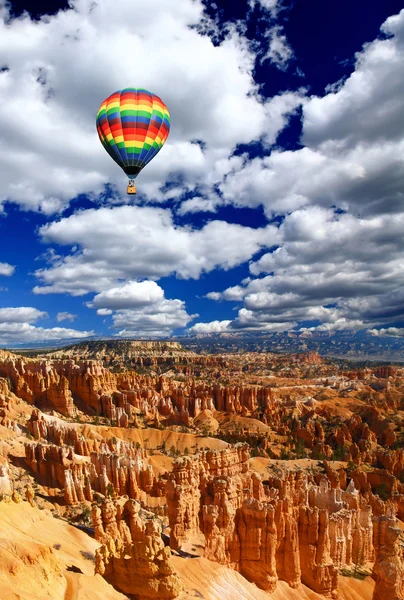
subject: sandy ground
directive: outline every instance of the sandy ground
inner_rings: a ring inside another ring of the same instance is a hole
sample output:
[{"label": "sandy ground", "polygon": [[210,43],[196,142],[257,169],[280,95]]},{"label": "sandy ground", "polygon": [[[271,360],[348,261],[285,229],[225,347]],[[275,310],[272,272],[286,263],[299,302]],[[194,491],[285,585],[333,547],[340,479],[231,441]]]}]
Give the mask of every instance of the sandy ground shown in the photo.
[{"label": "sandy ground", "polygon": [[183,453],[186,447],[191,453],[201,448],[218,449],[227,448],[229,444],[221,440],[209,437],[198,436],[194,434],[175,432],[168,430],[162,430],[151,428],[140,429],[128,428],[130,429],[104,426],[95,426],[85,425],[81,427],[85,437],[104,439],[108,439],[114,437],[127,441],[139,442],[142,447],[151,449],[160,447],[164,442],[168,450],[173,446]]},{"label": "sandy ground", "polygon": [[[61,520],[52,517],[48,511],[32,508],[26,501],[19,504],[0,502],[0,596],[2,600],[125,600],[127,597],[117,592],[100,575],[94,576],[94,562],[84,557],[80,551],[94,553],[99,544],[89,536]],[[70,568],[80,569],[83,574],[67,570]]]},{"label": "sandy ground", "polygon": [[251,432],[267,433],[269,434],[273,433],[271,427],[260,421],[256,419],[249,417],[244,417],[237,415],[228,415],[224,413],[216,413],[216,417],[220,423],[222,432],[227,430],[232,431],[237,427],[241,429],[245,429]]},{"label": "sandy ground", "polygon": [[196,427],[201,428],[206,427],[209,432],[216,432],[220,426],[218,421],[210,410],[205,410],[200,412],[198,416],[194,418],[193,423]]},{"label": "sandy ground", "polygon": [[148,457],[147,462],[148,464],[152,465],[154,473],[158,476],[159,475],[166,472],[170,472],[172,470],[172,466],[174,461],[174,458],[167,456],[163,454],[157,454]]},{"label": "sandy ground", "polygon": [[[340,576],[339,581],[338,591],[342,599],[343,600],[372,600],[375,582],[370,576],[362,580],[355,579],[351,577],[346,577]],[[386,600],[390,600],[387,597]]]},{"label": "sandy ground", "polygon": [[173,561],[186,590],[180,595],[179,600],[189,600],[193,599],[208,600],[324,600],[324,597],[313,592],[303,585],[297,589],[292,589],[284,582],[278,582],[276,591],[272,594],[263,591],[253,584],[249,582],[241,575],[235,571],[202,558],[183,559],[174,556]]}]

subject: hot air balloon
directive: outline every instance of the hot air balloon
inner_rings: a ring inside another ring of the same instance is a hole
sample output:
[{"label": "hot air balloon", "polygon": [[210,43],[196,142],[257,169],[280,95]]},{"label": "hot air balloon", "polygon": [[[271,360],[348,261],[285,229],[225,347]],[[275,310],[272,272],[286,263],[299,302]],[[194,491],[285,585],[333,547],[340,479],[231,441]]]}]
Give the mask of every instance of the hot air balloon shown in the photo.
[{"label": "hot air balloon", "polygon": [[170,128],[170,114],[164,102],[156,95],[142,88],[125,88],[112,94],[102,102],[98,112],[96,122],[98,134],[101,142],[108,153],[129,177],[127,194],[136,194],[135,179],[142,169],[150,162],[163,146],[168,136]]}]

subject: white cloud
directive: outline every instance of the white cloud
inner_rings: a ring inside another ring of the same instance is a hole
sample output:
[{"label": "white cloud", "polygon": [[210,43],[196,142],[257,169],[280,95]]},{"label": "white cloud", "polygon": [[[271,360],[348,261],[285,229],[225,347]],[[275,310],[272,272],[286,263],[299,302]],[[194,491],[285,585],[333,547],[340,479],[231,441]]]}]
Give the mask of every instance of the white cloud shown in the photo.
[{"label": "white cloud", "polygon": [[53,340],[74,339],[87,338],[95,333],[92,331],[81,331],[59,327],[49,328],[36,327],[27,323],[4,323],[0,321],[0,344],[15,344],[46,341]]},{"label": "white cloud", "polygon": [[215,321],[204,323],[201,322],[196,324],[190,328],[190,331],[197,334],[221,333],[226,331],[231,322],[230,320],[225,320],[221,321],[215,320]]},{"label": "white cloud", "polygon": [[6,308],[0,308],[0,323],[32,323],[40,319],[47,318],[48,314],[32,307],[10,307]]},{"label": "white cloud", "polygon": [[182,329],[198,315],[188,315],[184,301],[177,299],[166,299],[162,288],[155,281],[144,281],[138,282],[130,281],[104,291],[96,295],[92,302],[87,303],[88,307],[97,309],[98,316],[108,316],[112,315],[113,329],[119,330],[115,335],[122,337],[136,337],[140,336],[153,337],[170,336],[175,329]]},{"label": "white cloud", "polygon": [[222,297],[220,292],[210,292],[206,294],[206,298],[213,300],[220,300]]},{"label": "white cloud", "polygon": [[106,309],[102,308],[97,310],[97,315],[102,316],[108,316],[114,313],[113,312],[113,311],[109,309]]},{"label": "white cloud", "polygon": [[307,207],[286,217],[279,230],[279,236],[283,241],[274,252],[265,254],[257,261],[251,263],[250,270],[253,275],[276,272],[285,276],[293,276],[316,270],[324,275],[333,271],[340,274],[347,273],[356,274],[357,286],[361,286],[361,272],[370,285],[376,285],[377,278],[390,281],[390,285],[399,285],[403,277],[400,267],[400,262],[404,248],[404,243],[401,233],[404,223],[404,214],[391,216],[385,215],[360,219],[349,214],[338,214],[331,210],[326,210],[319,207]]},{"label": "white cloud", "polygon": [[153,337],[170,336],[175,329],[180,329],[186,327],[191,320],[198,315],[189,315],[186,311],[184,302],[178,299],[172,300],[165,299],[136,310],[119,310],[113,316],[114,328],[120,330],[116,335],[123,337],[149,336]]},{"label": "white cloud", "polygon": [[[73,8],[35,23],[27,16],[0,25],[0,52],[8,71],[0,72],[0,89],[5,107],[0,120],[0,170],[0,204],[7,198],[23,206],[51,213],[62,209],[79,192],[100,192],[105,182],[117,183],[122,192],[125,178],[103,150],[94,131],[94,115],[102,98],[123,85],[144,85],[162,96],[171,110],[173,126],[167,145],[140,178],[138,188],[150,203],[172,199],[180,215],[215,211],[221,204],[264,208],[267,215],[279,214],[285,217],[279,228],[271,224],[258,230],[213,219],[199,230],[177,225],[171,210],[142,206],[115,206],[82,211],[41,228],[42,241],[67,247],[67,255],[52,253],[45,267],[37,271],[36,293],[97,294],[90,305],[101,316],[110,316],[120,335],[164,335],[191,322],[183,301],[167,299],[155,280],[172,274],[184,278],[196,278],[216,268],[230,269],[249,260],[252,278],[222,291],[209,292],[208,299],[240,302],[238,315],[225,329],[284,330],[302,321],[314,322],[311,328],[339,329],[386,324],[402,316],[404,303],[402,266],[404,211],[404,117],[402,64],[404,57],[404,10],[383,24],[384,37],[365,45],[357,55],[354,71],[348,78],[328,87],[325,97],[306,97],[304,90],[280,94],[271,99],[263,99],[252,76],[257,56],[239,24],[228,27],[222,43],[215,46],[209,36],[217,25],[205,18],[200,0],[134,2],[121,0],[118,14],[111,0],[96,5],[88,0],[73,0]],[[269,150],[301,104],[304,148],[292,152],[273,149],[267,156],[250,160],[247,155],[232,156],[236,145],[258,140]],[[268,33],[270,59],[284,69],[293,55],[277,24]],[[266,10],[268,25],[283,5],[274,0],[250,0]],[[227,321],[195,324],[193,330],[223,327]],[[115,205],[120,198],[114,192],[102,195],[102,203]],[[0,263],[0,274],[9,275],[14,267]],[[179,200],[184,191],[189,195],[181,206]],[[160,187],[169,180],[173,184],[164,191]]]},{"label": "white cloud", "polygon": [[390,327],[386,328],[376,329],[371,329],[367,331],[374,336],[383,336],[400,337],[404,337],[404,328]]},{"label": "white cloud", "polygon": [[84,338],[94,334],[94,331],[81,331],[59,327],[47,328],[39,327],[31,324],[42,318],[43,319],[48,317],[47,313],[31,307],[8,307],[6,308],[0,308],[0,343],[5,344],[27,343],[51,340],[59,340],[71,338]]},{"label": "white cloud", "polygon": [[305,147],[296,151],[277,151],[264,158],[257,158],[245,164],[243,168],[229,175],[221,185],[225,201],[244,206],[257,206],[262,204],[268,214],[290,212],[309,204],[327,207],[335,205],[356,215],[389,214],[403,211],[404,165],[404,115],[402,66],[404,58],[404,9],[401,14],[388,18],[381,29],[391,37],[367,43],[357,56],[354,72],[332,92],[322,97],[313,96],[303,102],[303,135],[301,140]]},{"label": "white cloud", "polygon": [[228,320],[220,321],[214,321],[206,323],[201,322],[196,324],[190,328],[190,332],[197,334],[204,334],[228,332],[241,331],[266,331],[277,332],[288,331],[296,327],[298,323],[292,322],[273,322],[269,323],[262,320],[258,320],[252,312],[245,309],[240,309],[238,318],[233,321]]},{"label": "white cloud", "polygon": [[[216,25],[207,19],[201,0],[154,0],[144,1],[120,0],[118,9],[114,0],[95,3],[90,0],[72,0],[69,9],[33,22],[27,13],[17,19],[11,19],[6,6],[2,7],[0,15],[0,53],[7,70],[0,73],[0,88],[3,104],[0,120],[0,204],[7,199],[27,209],[40,210],[48,214],[62,210],[72,198],[81,193],[98,195],[107,181],[116,184],[122,194],[126,188],[125,176],[106,153],[99,142],[94,125],[95,115],[103,99],[117,89],[130,85],[145,86],[161,96],[170,109],[173,127],[167,145],[139,178],[138,190],[154,201],[166,198],[159,188],[174,174],[181,174],[182,181],[177,190],[178,195],[198,184],[203,185],[211,178],[217,161],[228,160],[237,144],[250,142],[268,134],[272,140],[287,122],[287,118],[271,121],[272,101],[260,98],[253,74],[256,57],[240,26],[227,25],[223,42],[215,46],[207,33],[214,32]],[[203,140],[207,146],[202,150],[193,140]],[[266,3],[269,10],[275,9],[275,2]]]},{"label": "white cloud", "polygon": [[232,322],[232,327],[247,320],[254,321],[260,326],[266,323],[281,322],[320,321],[321,325],[313,324],[313,328],[321,330],[355,329],[404,317],[404,272],[402,267],[404,214],[375,216],[363,219],[318,207],[307,207],[286,216],[279,229],[279,247],[273,251],[266,253],[257,261],[250,262],[250,270],[253,275],[262,277],[245,280],[242,284],[206,294],[208,298],[215,301],[224,300],[244,303],[243,316]]},{"label": "white cloud", "polygon": [[269,12],[272,16],[276,16],[276,15],[280,9],[281,9],[282,5],[280,0],[250,0],[249,4],[252,9],[255,5],[259,5],[265,10]]},{"label": "white cloud", "polygon": [[58,312],[57,315],[57,321],[60,322],[67,320],[73,322],[77,316],[77,315],[67,312]]},{"label": "white cloud", "polygon": [[5,276],[10,276],[14,273],[15,269],[15,266],[13,266],[7,263],[0,262],[0,275]]},{"label": "white cloud", "polygon": [[268,49],[261,61],[262,62],[269,60],[279,68],[285,71],[287,67],[294,55],[293,51],[289,44],[281,26],[278,25],[268,29],[266,37],[268,38]]},{"label": "white cloud", "polygon": [[258,314],[245,308],[239,309],[238,317],[233,321],[229,327],[232,329],[248,331],[278,331],[278,332],[291,330],[297,326],[297,322],[272,319],[268,319],[266,314]]},{"label": "white cloud", "polygon": [[140,308],[153,303],[161,301],[164,297],[164,292],[158,284],[153,281],[146,281],[138,282],[130,281],[120,286],[107,290],[95,296],[88,306],[92,308],[105,309],[125,309]]},{"label": "white cloud", "polygon": [[303,103],[303,149],[295,151],[273,151],[270,156],[245,162],[242,168],[229,174],[221,186],[225,201],[240,206],[263,206],[268,215],[278,213],[286,216],[279,228],[278,246],[250,264],[250,272],[257,278],[221,291],[207,294],[210,299],[243,302],[239,315],[231,324],[231,328],[247,323],[259,327],[276,322],[314,322],[308,329],[321,331],[363,328],[390,322],[404,317],[403,227],[404,223],[404,116],[402,64],[404,59],[404,11],[388,19],[381,29],[390,36],[365,45],[357,55],[355,69],[350,77],[327,89],[331,92],[322,98],[314,96]]},{"label": "white cloud", "polygon": [[390,213],[402,210],[404,177],[404,167],[401,157],[404,151],[404,140],[383,142],[376,146],[360,144],[351,149],[342,149],[334,142],[317,150],[306,147],[298,151],[276,151],[266,158],[257,158],[250,162],[241,170],[229,176],[220,187],[224,197],[224,201],[238,205],[254,207],[263,205],[268,214],[282,214],[296,210],[308,204],[321,205],[327,208],[334,205],[357,214]]},{"label": "white cloud", "polygon": [[404,89],[404,81],[402,75],[402,65],[404,50],[404,8],[399,14],[388,18],[380,29],[390,37],[373,41],[365,45],[363,51],[356,55],[356,68],[349,78],[340,85],[337,91],[322,98],[312,97],[304,109],[304,129],[303,142],[311,147],[329,144],[331,140],[338,143],[340,150],[360,144],[397,140],[402,140],[404,129],[404,106],[402,100]]},{"label": "white cloud", "polygon": [[209,212],[215,212],[218,204],[218,198],[211,199],[207,199],[198,196],[188,200],[182,202],[178,210],[178,215],[184,215],[188,213]]},{"label": "white cloud", "polygon": [[[37,274],[43,285],[34,288],[35,293],[67,292],[77,296],[90,291],[104,291],[116,286],[120,280],[133,280],[146,277],[155,279],[175,273],[182,278],[197,278],[204,272],[208,272],[217,267],[229,269],[248,260],[261,248],[270,247],[277,241],[278,228],[271,226],[255,229],[221,221],[211,221],[199,230],[174,225],[171,210],[157,208],[129,206],[84,210],[70,217],[42,227],[41,234],[46,242],[81,247],[70,255],[53,263],[50,267],[38,270]],[[128,283],[129,287],[119,291],[126,297],[130,290],[141,289]]]},{"label": "white cloud", "polygon": [[323,323],[315,327],[305,328],[301,328],[301,331],[309,332],[316,331],[325,332],[363,329],[364,325],[363,321],[344,318],[342,317],[331,323]]}]

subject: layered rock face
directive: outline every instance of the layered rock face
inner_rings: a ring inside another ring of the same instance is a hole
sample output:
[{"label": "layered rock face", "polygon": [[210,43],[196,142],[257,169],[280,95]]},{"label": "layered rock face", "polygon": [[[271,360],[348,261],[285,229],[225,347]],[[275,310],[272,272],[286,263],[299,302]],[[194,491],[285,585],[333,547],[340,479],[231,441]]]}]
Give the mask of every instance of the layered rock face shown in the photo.
[{"label": "layered rock face", "polygon": [[161,366],[170,367],[185,374],[191,375],[199,366],[215,366],[219,367],[228,365],[228,357],[217,355],[201,355],[186,349],[178,342],[168,341],[148,341],[122,340],[116,341],[110,340],[106,342],[100,341],[82,342],[72,347],[53,352],[49,357],[58,359],[77,358],[84,360],[91,360],[102,361],[105,366],[123,369],[146,367],[157,368]]},{"label": "layered rock face", "polygon": [[0,378],[0,398],[2,402],[5,402],[10,395],[11,393],[9,387],[9,383],[5,378],[1,377]]},{"label": "layered rock face", "polygon": [[40,443],[25,445],[25,461],[30,468],[41,477],[41,481],[48,486],[64,488],[65,503],[69,505],[87,500],[92,501],[94,491],[104,494],[126,495],[135,499],[142,499],[144,494],[158,496],[162,496],[162,486],[158,483],[151,466],[146,464],[147,455],[144,449],[136,448],[133,443],[124,442],[120,440],[104,442],[89,441],[79,437],[75,430],[74,448]]},{"label": "layered rock face", "polygon": [[0,425],[4,426],[18,434],[22,432],[18,424],[14,419],[10,417],[15,398],[10,389],[10,381],[6,379],[0,377]]},{"label": "layered rock face", "polygon": [[110,583],[119,590],[127,594],[132,594],[140,600],[156,599],[167,600],[176,598],[181,591],[180,581],[171,563],[171,553],[169,548],[165,546],[161,537],[162,529],[161,523],[151,514],[141,509],[139,503],[122,498],[117,503],[107,499],[101,507],[93,507],[93,521],[95,533],[95,538],[103,544],[96,552],[96,563],[95,572],[100,574]]},{"label": "layered rock face", "polygon": [[53,408],[62,414],[69,416],[74,416],[76,412],[67,379],[57,373],[53,367],[45,361],[31,361],[25,360],[20,357],[12,358],[8,357],[4,360],[0,361],[0,375],[9,379],[13,385],[14,393],[19,397],[31,404],[36,404],[45,408]]},{"label": "layered rock face", "polygon": [[374,565],[373,572],[373,576],[376,581],[373,600],[404,600],[404,534],[398,526],[397,521],[391,514],[379,519],[378,540],[379,549],[377,559]]},{"label": "layered rock face", "polygon": [[196,416],[203,410],[218,410],[236,414],[241,413],[258,416],[259,411],[270,414],[275,403],[270,388],[251,386],[227,386],[189,383],[185,384],[174,381],[169,378],[142,376],[132,372],[114,373],[105,368],[100,361],[91,360],[75,362],[74,360],[54,361],[37,361],[14,357],[0,361],[0,376],[9,378],[17,396],[44,409],[54,409],[66,416],[75,416],[76,412],[74,401],[82,403],[86,409],[114,420],[121,426],[126,426],[133,418],[135,409],[149,415],[158,413],[177,422],[189,425],[192,418]]},{"label": "layered rock face", "polygon": [[199,531],[202,506],[201,500],[202,496],[208,498],[214,493],[211,483],[215,477],[233,477],[232,481],[238,480],[241,485],[240,474],[248,472],[248,461],[249,455],[246,445],[239,444],[235,448],[219,452],[215,451],[205,451],[198,455],[198,459],[186,458],[175,462],[165,489],[170,527],[171,528],[170,543],[172,548],[178,549],[184,541]]},{"label": "layered rock face", "polygon": [[278,579],[284,580],[293,588],[303,583],[319,594],[336,597],[339,569],[373,563],[379,547],[374,538],[374,531],[379,532],[379,522],[384,516],[373,516],[371,507],[350,482],[345,492],[340,488],[332,488],[328,479],[323,476],[317,485],[301,472],[291,473],[282,478],[272,478],[263,484],[258,476],[248,470],[248,453],[245,446],[240,445],[234,449],[214,452],[205,452],[192,459],[179,460],[174,465],[167,487],[168,514],[171,530],[171,545],[176,549],[202,529],[206,539],[205,555],[208,559],[233,567],[264,590],[274,591]]}]

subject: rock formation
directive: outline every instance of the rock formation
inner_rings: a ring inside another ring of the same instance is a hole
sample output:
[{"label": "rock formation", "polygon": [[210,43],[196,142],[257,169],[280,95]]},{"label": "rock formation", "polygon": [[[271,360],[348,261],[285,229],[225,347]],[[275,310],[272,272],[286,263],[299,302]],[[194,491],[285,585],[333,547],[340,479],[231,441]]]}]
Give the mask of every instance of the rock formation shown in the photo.
[{"label": "rock formation", "polygon": [[76,410],[73,398],[80,402],[89,410],[113,420],[120,426],[127,426],[134,416],[134,408],[147,414],[157,411],[176,422],[189,426],[193,417],[197,416],[201,410],[219,410],[237,414],[243,410],[257,416],[259,410],[269,414],[275,403],[270,388],[247,386],[226,386],[189,383],[184,384],[160,377],[140,376],[133,372],[113,373],[103,366],[100,361],[91,360],[76,362],[72,359],[61,361],[36,361],[15,357],[0,361],[0,375],[9,378],[18,396],[43,409],[54,409],[66,416],[75,416]]},{"label": "rock formation", "polygon": [[115,503],[107,499],[101,507],[93,506],[93,520],[96,539],[103,544],[96,552],[96,565],[95,572],[100,574],[115,587],[126,594],[133,594],[140,600],[168,600],[176,598],[181,590],[180,581],[171,563],[171,553],[169,548],[165,546],[161,537],[162,525],[151,513],[141,510],[139,502],[123,499]]},{"label": "rock formation", "polygon": [[191,536],[198,532],[200,527],[201,501],[201,494],[207,498],[213,493],[210,483],[214,477],[218,478],[231,476],[234,483],[236,477],[247,471],[249,454],[246,445],[239,444],[235,448],[222,451],[204,451],[199,455],[197,460],[189,458],[185,458],[174,463],[173,470],[169,475],[169,480],[166,486],[166,491],[169,521],[171,530],[170,543],[172,548],[176,549]]},{"label": "rock formation", "polygon": [[[146,464],[147,455],[145,449],[137,448],[132,444],[120,440],[104,442],[87,441],[77,437],[73,448],[66,446],[48,445],[41,443],[31,443],[25,445],[25,462],[33,472],[37,474],[45,486],[64,488],[64,495],[65,503],[69,505],[87,500],[92,501],[94,491],[106,494],[126,495],[135,499],[141,499],[146,494],[161,496],[162,492],[151,466]],[[87,456],[90,460],[84,460],[82,456]],[[39,420],[32,423],[44,423]]]},{"label": "rock formation", "polygon": [[175,463],[167,485],[168,514],[171,530],[170,544],[177,549],[200,530],[204,532],[206,541],[205,556],[209,559],[232,567],[264,590],[274,591],[278,579],[284,580],[292,587],[296,587],[302,582],[316,592],[328,596],[336,595],[339,569],[374,562],[376,551],[373,538],[373,524],[383,517],[372,517],[372,508],[360,495],[352,480],[345,492],[339,487],[333,487],[324,475],[317,485],[301,472],[291,473],[283,478],[272,478],[263,484],[258,476],[249,471],[247,448],[241,446],[218,452],[204,452],[193,458],[179,460]]},{"label": "rock formation", "polygon": [[373,576],[376,581],[373,600],[404,600],[404,536],[394,517],[385,516],[380,519],[379,530],[379,552],[373,570]]},{"label": "rock formation", "polygon": [[54,408],[59,412],[67,416],[74,416],[76,411],[74,405],[72,396],[66,379],[60,376],[50,364],[45,361],[31,361],[18,357],[12,358],[12,355],[4,360],[0,360],[0,375],[9,379],[16,395],[31,404],[35,404],[44,408]]},{"label": "rock formation", "polygon": [[4,496],[11,495],[12,493],[12,487],[10,479],[10,472],[8,464],[6,460],[2,457],[0,457],[0,498]]}]

